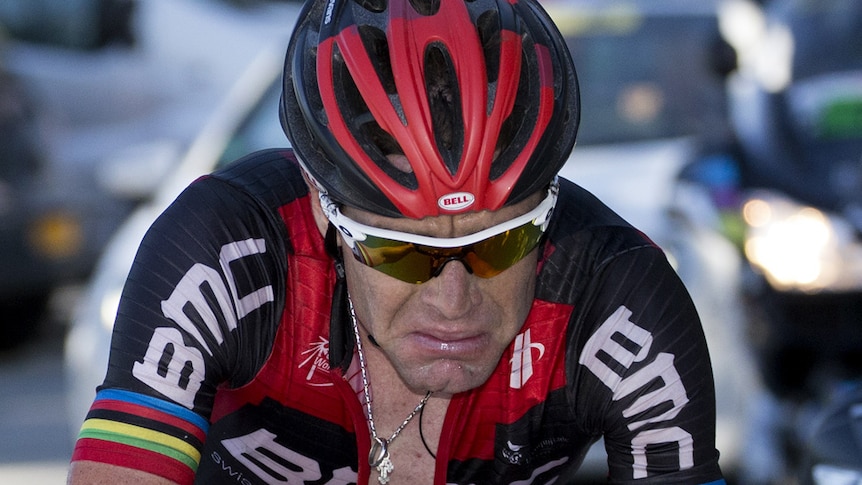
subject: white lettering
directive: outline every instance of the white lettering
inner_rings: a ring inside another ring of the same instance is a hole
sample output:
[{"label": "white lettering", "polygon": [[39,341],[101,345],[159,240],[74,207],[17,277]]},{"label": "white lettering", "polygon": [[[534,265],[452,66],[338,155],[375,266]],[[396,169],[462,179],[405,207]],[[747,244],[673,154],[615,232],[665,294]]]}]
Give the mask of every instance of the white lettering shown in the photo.
[{"label": "white lettering", "polygon": [[242,472],[238,471],[234,471],[232,466],[222,459],[220,455],[216,452],[214,452],[210,455],[213,462],[219,465],[222,471],[226,472],[229,477],[235,481],[240,485],[250,485],[253,483],[243,476]]},{"label": "white lettering", "polygon": [[193,410],[195,395],[200,388],[204,378],[203,373],[204,365],[203,356],[198,349],[184,345],[182,334],[176,329],[168,327],[160,327],[155,330],[150,342],[143,362],[134,362],[132,373],[136,378],[178,403]]},{"label": "white lettering", "polygon": [[[587,342],[579,359],[579,363],[589,368],[610,390],[615,390],[622,380],[622,377],[599,358],[600,353],[604,353],[622,366],[626,371],[635,362],[640,362],[648,355],[652,340],[652,335],[628,319],[633,313],[624,306],[620,306],[600,327],[596,332]],[[624,338],[639,348],[638,353],[633,353],[612,339],[615,334]]]},{"label": "white lettering", "polygon": [[[670,402],[672,407],[660,415],[629,423],[629,430],[634,431],[647,424],[667,421],[677,416],[689,401],[686,390],[675,366],[673,354],[661,352],[648,364],[627,377],[622,377],[633,363],[643,361],[648,355],[653,339],[651,333],[631,322],[632,312],[621,305],[600,327],[588,341],[579,360],[613,392],[613,400],[618,401],[637,392],[657,380],[661,382],[660,388],[637,397],[633,403],[622,412],[624,417],[631,418]],[[636,435],[632,442],[632,451],[634,458],[634,478],[646,478],[646,447],[651,444],[675,442],[679,443],[680,469],[693,467],[693,446],[691,434],[680,428],[674,428],[646,430]],[[608,364],[609,359],[617,364],[619,371],[615,370]]]},{"label": "white lettering", "polygon": [[[569,460],[565,457],[558,460],[550,462],[546,464],[536,468],[532,473],[531,477],[528,480],[511,482],[511,485],[528,485],[534,483],[536,479],[539,475],[548,471],[554,468],[562,465]],[[552,481],[547,483],[553,483]]]},{"label": "white lettering", "polygon": [[674,404],[671,409],[658,416],[628,424],[629,429],[633,431],[648,423],[654,423],[672,419],[676,417],[689,400],[679,375],[673,364],[673,355],[666,353],[660,353],[653,362],[624,379],[614,392],[614,401],[619,400],[633,393],[657,378],[661,379],[663,383],[660,388],[644,395],[639,396],[633,404],[623,412],[624,417],[631,417],[656,407],[669,400]]},{"label": "white lettering", "polygon": [[517,335],[514,342],[514,348],[512,357],[510,360],[511,367],[510,378],[510,387],[516,389],[521,389],[533,375],[533,367],[532,350],[535,349],[539,351],[538,361],[544,354],[545,348],[542,343],[531,343],[530,329],[525,332]]},{"label": "white lettering", "polygon": [[646,449],[648,445],[666,443],[671,443],[676,442],[679,447],[679,465],[681,470],[687,469],[693,467],[694,463],[693,456],[693,438],[689,433],[678,427],[646,430],[639,433],[632,441],[632,453],[634,458],[633,477],[635,479],[644,478],[648,476],[647,471],[647,462]]},{"label": "white lettering", "polygon": [[326,485],[344,485],[353,484],[357,483],[357,473],[347,466],[342,468],[334,471],[333,473],[333,477]]},{"label": "white lettering", "polygon": [[[265,252],[265,242],[261,239],[249,239],[224,245],[220,252],[220,264],[228,284],[216,270],[200,263],[193,265],[183,276],[167,300],[160,302],[163,315],[189,334],[208,354],[213,355],[213,351],[194,317],[202,321],[215,344],[224,343],[225,333],[236,329],[238,320],[266,303],[274,300],[272,287],[268,285],[241,297],[238,292],[234,274],[231,268],[231,263],[245,257]],[[156,390],[192,409],[195,395],[202,384],[205,364],[200,350],[185,345],[182,334],[176,328],[160,327],[155,330],[143,361],[134,362],[133,375]],[[210,288],[212,297],[204,293],[204,284]]]},{"label": "white lettering", "polygon": [[327,5],[325,13],[324,21],[325,22],[323,23],[328,25],[331,21],[334,8],[335,0],[330,0]]},{"label": "white lettering", "polygon": [[162,302],[162,310],[165,317],[171,319],[180,327],[192,335],[211,356],[212,351],[200,332],[184,309],[188,303],[200,316],[207,328],[218,344],[224,342],[224,336],[219,326],[218,319],[210,304],[201,289],[204,284],[208,284],[211,288],[228,330],[235,330],[237,323],[229,291],[224,284],[218,271],[199,263],[193,266],[183,277],[168,299]]},{"label": "white lettering", "polygon": [[227,280],[231,295],[236,305],[237,313],[237,320],[241,319],[254,310],[269,302],[274,300],[272,285],[260,288],[247,295],[239,297],[234,274],[229,263],[247,256],[264,253],[266,252],[264,239],[248,239],[243,241],[234,242],[223,246],[220,253],[220,264]]},{"label": "white lettering", "polygon": [[287,484],[302,485],[307,481],[316,481],[322,477],[319,464],[315,461],[291,450],[275,442],[276,435],[265,429],[260,429],[252,433],[235,438],[223,440],[222,443],[226,450],[267,484]]}]

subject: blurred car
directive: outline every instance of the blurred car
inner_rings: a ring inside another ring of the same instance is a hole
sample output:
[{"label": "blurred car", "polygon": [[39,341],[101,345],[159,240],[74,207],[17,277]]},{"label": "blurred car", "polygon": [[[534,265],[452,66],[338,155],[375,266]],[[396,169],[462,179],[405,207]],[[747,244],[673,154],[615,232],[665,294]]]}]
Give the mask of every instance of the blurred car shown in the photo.
[{"label": "blurred car", "polygon": [[[830,373],[856,379],[862,372],[862,151],[862,46],[862,3],[851,0],[773,0],[765,7],[764,30],[749,59],[750,65],[731,84],[733,119],[740,146],[741,216],[746,229],[741,244],[751,273],[746,290],[769,315],[757,315],[761,337],[757,342],[763,373],[770,390],[779,395],[807,393],[821,385]],[[825,365],[833,368],[826,372],[820,368]]]},{"label": "blurred car", "polygon": [[[45,320],[47,305],[56,289],[79,284],[88,278],[106,242],[138,203],[151,195],[168,169],[192,139],[213,108],[212,100],[222,98],[244,66],[262,46],[282,37],[298,6],[265,2],[240,8],[224,2],[191,0],[78,0],[71,2],[50,0],[0,1],[0,29],[4,33],[0,55],[0,149],[0,306],[3,312],[1,348],[11,348],[38,331]],[[135,37],[127,43],[106,31],[116,27]]]},{"label": "blurred car", "polygon": [[72,192],[65,186],[52,178],[40,131],[36,102],[26,88],[24,80],[0,66],[0,308],[3,314],[0,324],[4,337],[0,342],[0,349],[11,348],[35,333],[51,290],[59,282],[84,279],[112,231],[105,229],[101,220],[119,220],[125,213],[121,204],[105,205],[90,192]]},{"label": "blurred car", "polygon": [[0,350],[14,347],[38,330],[52,288],[61,282],[85,279],[110,233],[101,229],[100,220],[109,219],[117,220],[128,212],[116,206],[106,207],[87,193],[71,191],[53,176],[41,124],[40,100],[29,88],[28,79],[8,67],[6,55],[13,38],[33,37],[36,32],[61,35],[39,40],[78,45],[72,37],[90,36],[81,30],[91,28],[97,30],[95,16],[89,16],[96,8],[95,1],[58,3],[56,7],[76,9],[74,16],[59,15],[74,32],[60,32],[38,2],[18,2],[10,0],[0,4],[0,82],[0,309],[3,315],[0,326],[5,337],[0,341]]},{"label": "blurred car", "polygon": [[[666,211],[676,173],[695,152],[702,134],[725,128],[723,75],[731,68],[719,36],[715,3],[668,0],[575,2],[549,1],[543,2],[566,35],[579,72],[583,98],[581,136],[563,175],[588,188],[667,249],[693,293],[701,312],[712,349],[719,397],[719,447],[722,451],[722,466],[732,469],[741,435],[740,400],[744,398],[745,359],[738,356],[732,298],[734,275],[725,268],[734,268],[737,254],[724,238],[695,235],[675,225]],[[143,206],[128,220],[110,244],[77,311],[65,346],[73,429],[81,423],[106,368],[109,339],[122,287],[140,240],[153,220],[195,175],[209,171],[255,148],[249,137],[274,147],[286,144],[275,115],[282,63],[275,61],[265,71],[270,78],[255,81],[256,89],[237,89],[246,95],[241,102],[229,99],[224,107],[233,123],[211,123],[201,134],[166,187],[160,190],[153,203]],[[607,472],[603,447],[597,446],[588,456],[577,480],[601,479]]]},{"label": "blurred car", "polygon": [[[577,67],[582,97],[582,116],[577,145],[561,174],[591,191],[663,248],[688,288],[699,311],[711,354],[717,393],[717,446],[721,453],[720,464],[728,475],[736,473],[746,435],[749,395],[759,386],[745,339],[739,299],[739,255],[732,243],[717,233],[677,217],[676,185],[680,171],[695,159],[724,148],[728,131],[726,78],[736,67],[736,52],[724,39],[722,28],[725,2],[679,0],[587,1],[548,1],[544,3],[566,37]],[[594,478],[605,477],[604,449],[595,445],[585,463]],[[691,206],[689,213],[693,217],[709,217],[711,208]]]},{"label": "blurred car", "polygon": [[121,291],[141,239],[154,220],[187,185],[200,175],[208,173],[245,154],[260,148],[285,145],[286,141],[278,120],[278,104],[280,93],[280,77],[283,64],[283,51],[280,44],[278,49],[265,49],[249,66],[192,143],[167,180],[162,183],[149,201],[139,206],[119,228],[104,251],[92,278],[74,311],[65,345],[66,374],[69,386],[69,405],[70,419],[76,432],[95,394],[95,388],[101,381],[107,366],[110,335]]},{"label": "blurred car", "polygon": [[78,49],[92,49],[102,47],[111,43],[132,44],[134,40],[132,29],[132,20],[138,0],[4,0],[0,5],[0,25],[3,25],[7,35],[24,40]]},{"label": "blurred car", "polygon": [[[740,51],[740,69],[729,81],[731,119],[737,146],[733,157],[694,165],[688,190],[715,207],[714,228],[736,243],[743,257],[741,290],[746,302],[746,327],[765,391],[754,400],[762,410],[752,424],[752,434],[760,437],[760,451],[746,453],[746,478],[752,483],[808,482],[799,466],[801,450],[811,433],[816,410],[849,386],[862,384],[862,183],[862,27],[862,4],[856,0],[770,0],[761,7],[737,1],[735,27],[748,26],[729,38]],[[846,483],[858,483],[862,470],[846,468]],[[811,453],[829,456],[828,450],[806,450]],[[721,195],[736,192],[729,201]]]}]

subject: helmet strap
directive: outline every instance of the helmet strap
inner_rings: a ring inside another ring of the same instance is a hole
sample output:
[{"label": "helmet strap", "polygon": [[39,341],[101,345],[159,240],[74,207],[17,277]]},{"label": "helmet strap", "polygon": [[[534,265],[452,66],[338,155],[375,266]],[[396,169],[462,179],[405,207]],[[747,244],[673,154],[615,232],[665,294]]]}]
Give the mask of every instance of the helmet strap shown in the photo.
[{"label": "helmet strap", "polygon": [[344,264],[337,242],[337,231],[331,222],[328,226],[325,238],[325,247],[328,254],[333,258],[336,278],[332,297],[330,321],[330,346],[329,359],[331,368],[341,368],[343,373],[347,372],[351,362],[355,343],[352,326]]}]

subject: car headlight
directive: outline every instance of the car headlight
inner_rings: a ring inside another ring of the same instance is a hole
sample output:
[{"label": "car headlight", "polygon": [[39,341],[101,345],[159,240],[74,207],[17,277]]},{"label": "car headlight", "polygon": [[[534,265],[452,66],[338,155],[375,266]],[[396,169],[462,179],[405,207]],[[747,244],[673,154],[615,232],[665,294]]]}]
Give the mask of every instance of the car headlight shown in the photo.
[{"label": "car headlight", "polygon": [[46,258],[56,260],[71,258],[79,254],[83,247],[84,235],[80,222],[72,215],[61,212],[53,212],[45,214],[33,221],[29,229],[28,238],[29,243],[34,252]]},{"label": "car headlight", "polygon": [[744,204],[742,213],[747,227],[744,246],[745,254],[751,263],[762,272],[773,287],[786,291],[818,292],[823,290],[834,291],[848,291],[862,289],[862,246],[852,226],[840,216],[829,214],[813,207],[803,205],[774,192],[760,192],[749,198]]},{"label": "car headlight", "polygon": [[862,485],[862,471],[846,469],[830,465],[815,465],[812,470],[813,479],[816,485]]}]

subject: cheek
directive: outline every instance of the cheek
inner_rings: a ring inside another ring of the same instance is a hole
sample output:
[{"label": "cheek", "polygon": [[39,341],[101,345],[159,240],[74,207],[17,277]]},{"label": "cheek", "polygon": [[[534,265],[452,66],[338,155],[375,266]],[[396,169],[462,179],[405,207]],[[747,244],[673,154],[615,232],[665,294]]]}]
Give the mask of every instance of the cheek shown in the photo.
[{"label": "cheek", "polygon": [[415,286],[400,281],[359,263],[348,250],[343,253],[349,294],[358,317],[365,327],[373,333],[379,329],[380,322],[389,321],[397,311],[411,295]]},{"label": "cheek", "polygon": [[499,337],[507,343],[519,332],[531,309],[535,293],[537,254],[535,251],[515,265],[494,278],[480,281],[483,294],[495,301],[495,307],[499,309],[502,325]]},{"label": "cheek", "polygon": [[521,320],[525,319],[531,307],[535,295],[536,273],[536,268],[538,260],[538,251],[535,250],[497,277],[489,280],[499,286],[493,289],[493,294],[505,295],[503,304],[508,306],[513,315],[519,316]]}]

